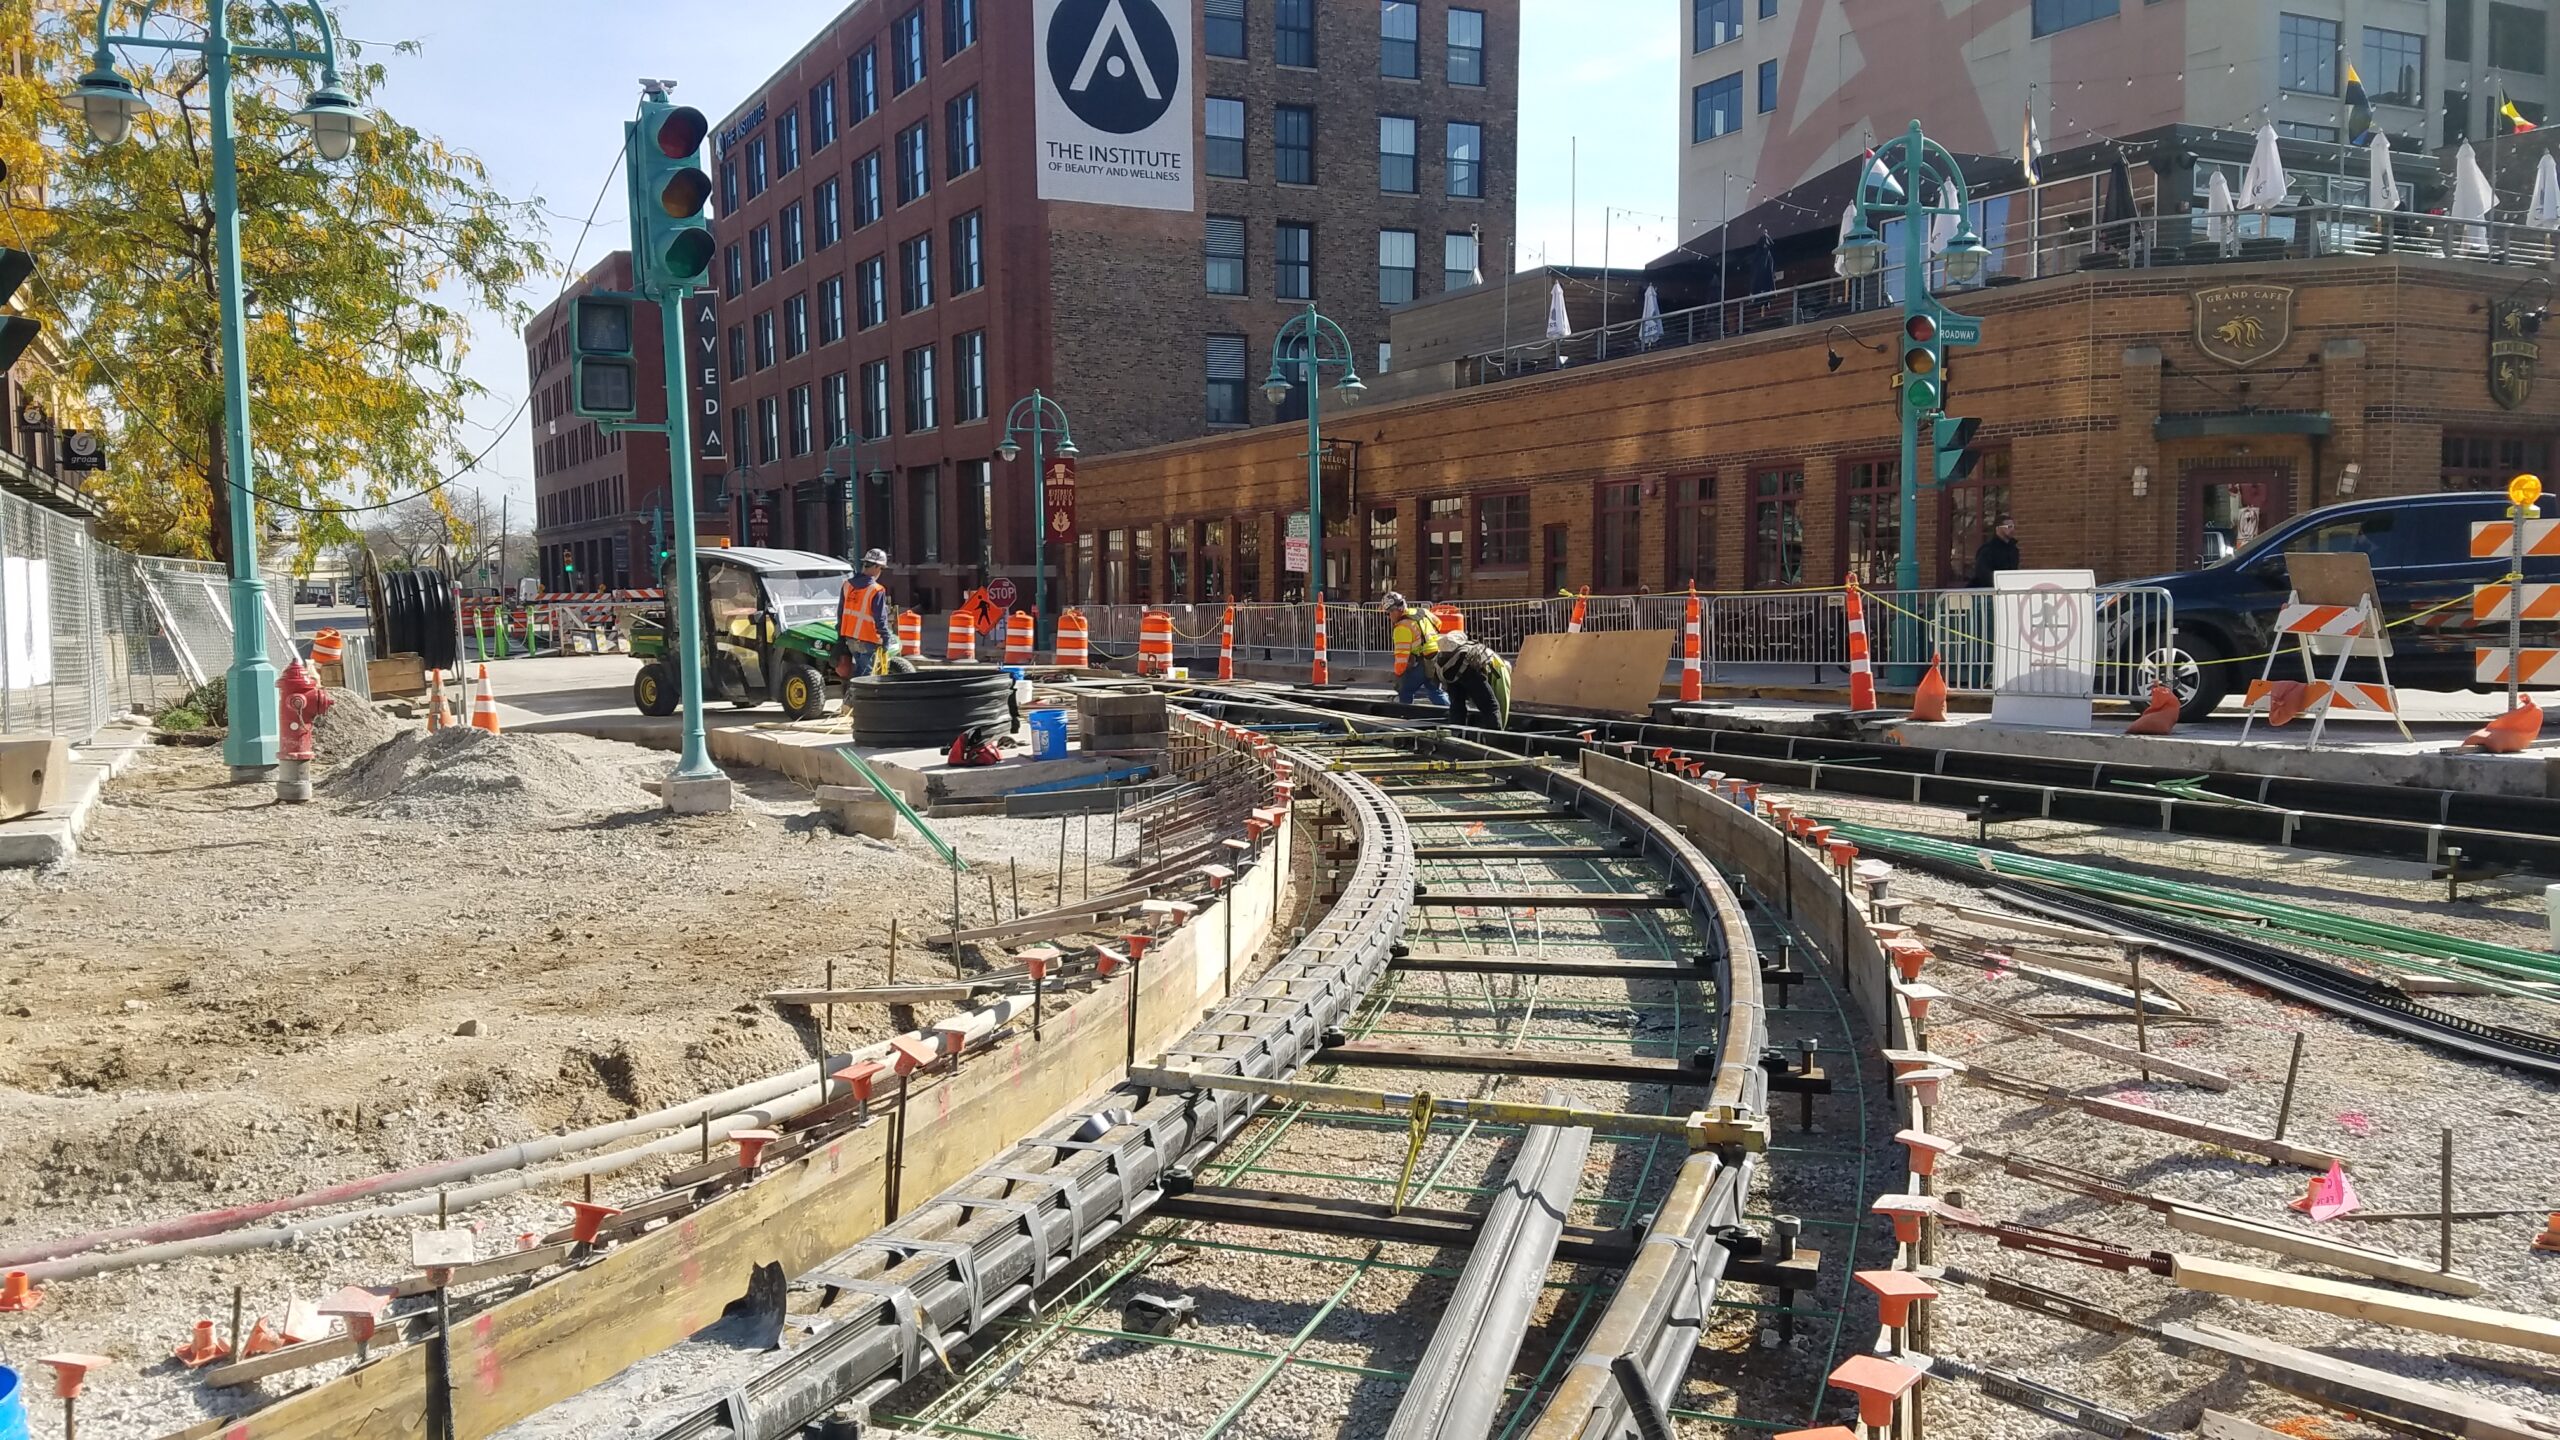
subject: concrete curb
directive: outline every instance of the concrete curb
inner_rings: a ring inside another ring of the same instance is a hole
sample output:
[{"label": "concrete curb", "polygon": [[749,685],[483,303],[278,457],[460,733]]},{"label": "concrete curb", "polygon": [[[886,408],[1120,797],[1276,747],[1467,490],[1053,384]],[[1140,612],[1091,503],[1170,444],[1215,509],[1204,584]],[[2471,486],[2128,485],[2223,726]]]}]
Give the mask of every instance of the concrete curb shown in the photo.
[{"label": "concrete curb", "polygon": [[88,743],[74,749],[62,806],[0,823],[0,868],[62,868],[76,858],[78,838],[85,830],[107,782],[130,766],[152,743],[147,722],[121,719],[102,728]]}]

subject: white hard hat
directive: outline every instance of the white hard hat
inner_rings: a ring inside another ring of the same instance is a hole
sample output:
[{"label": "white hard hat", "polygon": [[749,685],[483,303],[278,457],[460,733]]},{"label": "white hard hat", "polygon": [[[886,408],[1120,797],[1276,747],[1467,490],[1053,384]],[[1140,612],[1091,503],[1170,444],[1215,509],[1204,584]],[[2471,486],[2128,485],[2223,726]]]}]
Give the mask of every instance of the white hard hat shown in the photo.
[{"label": "white hard hat", "polygon": [[866,567],[876,565],[885,567],[889,562],[889,558],[884,550],[873,548],[865,552],[861,558],[861,565]]}]

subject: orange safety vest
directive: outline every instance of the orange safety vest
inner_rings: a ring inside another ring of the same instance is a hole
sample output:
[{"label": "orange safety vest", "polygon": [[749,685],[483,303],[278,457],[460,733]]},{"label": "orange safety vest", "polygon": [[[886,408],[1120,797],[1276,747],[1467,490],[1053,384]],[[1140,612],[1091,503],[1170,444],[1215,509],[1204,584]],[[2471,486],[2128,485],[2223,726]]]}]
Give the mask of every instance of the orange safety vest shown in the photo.
[{"label": "orange safety vest", "polygon": [[878,647],[884,643],[883,615],[887,604],[886,590],[877,581],[857,573],[845,583],[841,591],[837,628],[841,639],[856,645]]}]

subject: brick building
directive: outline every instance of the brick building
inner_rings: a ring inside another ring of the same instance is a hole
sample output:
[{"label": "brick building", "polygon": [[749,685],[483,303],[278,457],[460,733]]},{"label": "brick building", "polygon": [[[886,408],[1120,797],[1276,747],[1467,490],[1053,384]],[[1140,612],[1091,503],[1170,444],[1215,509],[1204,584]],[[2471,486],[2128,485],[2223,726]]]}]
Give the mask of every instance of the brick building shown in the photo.
[{"label": "brick building", "polygon": [[[2189,566],[2213,547],[2340,497],[2502,485],[2518,469],[2546,473],[2560,429],[2560,385],[2542,379],[2520,396],[2492,391],[2491,324],[2540,294],[2529,269],[2411,253],[2072,271],[1949,298],[1983,322],[1984,344],[1950,354],[1949,389],[1959,413],[1981,418],[1978,468],[1964,485],[1922,495],[1923,583],[1961,585],[1987,519],[2013,510],[2030,566],[2088,566],[2110,581]],[[1889,579],[1898,540],[1899,432],[1893,360],[1853,348],[1895,338],[1899,312],[1887,308],[1327,415],[1327,434],[1342,441],[1359,539],[1351,595],[1367,600],[1392,585],[1435,598],[1520,598],[1587,586],[1596,593],[1834,585],[1845,571]],[[1284,425],[1088,461],[1072,593],[1083,602],[1276,596],[1284,514],[1303,505],[1303,431]],[[2199,294],[2219,303],[2246,289],[2272,348],[2241,366],[2216,359],[2200,341]],[[1187,565],[1135,578],[1111,560],[1185,553]]]},{"label": "brick building", "polygon": [[1471,280],[1477,254],[1506,255],[1514,200],[1519,1],[1137,0],[1189,26],[1190,200],[1174,210],[1044,199],[1032,0],[858,0],[714,127],[719,299],[731,530],[744,541],[845,553],[859,540],[891,552],[893,588],[924,609],[949,608],[986,573],[1014,581],[1028,604],[1037,534],[1030,461],[994,461],[1010,406],[1037,388],[1061,403],[1086,454],[1162,444],[1274,418],[1260,390],[1277,327],[1311,299],[1348,332],[1362,367],[1385,367],[1388,308]]},{"label": "brick building", "polygon": [[[545,590],[568,592],[654,586],[656,547],[673,542],[674,514],[668,509],[669,463],[665,437],[647,433],[608,433],[572,412],[572,359],[568,331],[572,301],[591,292],[628,290],[632,284],[631,255],[621,250],[609,255],[534,317],[524,332],[532,399],[538,575]],[[664,420],[663,329],[655,306],[634,306],[634,353],[640,368],[639,421],[657,424]],[[704,538],[715,541],[728,532],[716,474],[697,474],[697,524]]]}]

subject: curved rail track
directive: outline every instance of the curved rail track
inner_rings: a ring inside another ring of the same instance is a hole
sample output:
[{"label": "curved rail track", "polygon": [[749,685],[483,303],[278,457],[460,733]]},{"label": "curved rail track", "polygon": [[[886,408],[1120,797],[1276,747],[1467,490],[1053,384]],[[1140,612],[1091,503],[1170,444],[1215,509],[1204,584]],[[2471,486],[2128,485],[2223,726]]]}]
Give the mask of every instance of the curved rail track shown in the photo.
[{"label": "curved rail track", "polygon": [[[1214,1416],[1154,1433],[1271,1433],[1270,1408],[1312,1384],[1346,1433],[1591,1440],[1660,1422],[1739,1418],[1694,1409],[1693,1365],[1711,1325],[1827,1321],[1830,1352],[1839,1350],[1849,1307],[1809,1303],[1847,1290],[1844,1268],[1761,1243],[1749,1205],[1769,1146],[1771,1086],[1813,1090],[1813,1041],[1802,1073],[1772,1055],[1760,984],[1767,954],[1805,943],[1668,825],[1563,769],[1427,731],[1350,727],[1311,711],[1238,698],[1203,707],[1265,722],[1286,743],[1329,902],[1301,939],[1093,1112],[1067,1116],[798,1283],[815,1294],[813,1335],[726,1396],[653,1432],[665,1440],[780,1440],[859,1418],[894,1433],[1000,1437],[1139,1433],[1104,1416],[1077,1426],[1052,1372],[1093,1362],[1095,1348],[1185,1350],[1180,1409]],[[1221,1267],[1272,1263],[1322,1276],[1276,1329],[1251,1281],[1222,1283]],[[1860,1207],[1842,1197],[1811,1225],[1838,1225],[1856,1250]],[[1777,1289],[1776,1306],[1718,1297],[1734,1283]],[[1865,1184],[1863,1092],[1859,1150],[1831,1152]],[[1821,1365],[1801,1423],[1821,1410]],[[1834,993],[1837,1039],[1850,1022]]]}]

